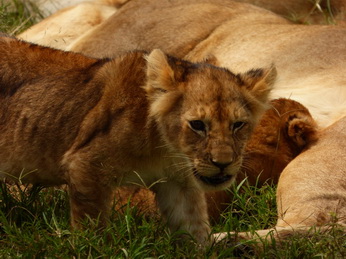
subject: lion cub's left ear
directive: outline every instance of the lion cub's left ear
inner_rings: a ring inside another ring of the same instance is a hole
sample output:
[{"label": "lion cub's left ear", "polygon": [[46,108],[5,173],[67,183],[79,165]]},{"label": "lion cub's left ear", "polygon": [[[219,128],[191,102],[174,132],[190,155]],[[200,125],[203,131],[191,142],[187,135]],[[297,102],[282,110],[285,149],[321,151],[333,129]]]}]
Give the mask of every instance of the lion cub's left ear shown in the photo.
[{"label": "lion cub's left ear", "polygon": [[155,49],[146,57],[147,63],[147,72],[146,70],[147,78],[147,82],[144,87],[149,97],[156,97],[164,93],[174,89],[175,81],[175,74],[173,69],[170,65],[168,61],[168,57],[159,49]]},{"label": "lion cub's left ear", "polygon": [[274,84],[276,80],[277,75],[277,71],[274,65],[273,65],[269,68],[263,69],[259,69],[251,70],[241,75],[240,75],[242,79],[245,83],[247,88],[256,99],[263,103],[267,102],[268,96],[273,87]]}]

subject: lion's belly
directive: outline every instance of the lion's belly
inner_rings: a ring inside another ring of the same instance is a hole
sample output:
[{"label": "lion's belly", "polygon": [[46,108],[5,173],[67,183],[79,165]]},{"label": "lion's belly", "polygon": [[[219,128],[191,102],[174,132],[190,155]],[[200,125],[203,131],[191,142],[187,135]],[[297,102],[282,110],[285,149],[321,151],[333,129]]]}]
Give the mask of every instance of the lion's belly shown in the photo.
[{"label": "lion's belly", "polygon": [[23,169],[16,168],[12,170],[2,170],[2,168],[1,167],[0,178],[5,178],[11,181],[19,182],[20,183],[24,183],[39,184],[45,186],[55,186],[59,185],[66,184],[66,182],[62,176],[62,174],[56,173],[52,173],[35,169],[29,170],[22,168]]},{"label": "lion's belly", "polygon": [[164,173],[164,168],[165,166],[163,161],[158,161],[157,159],[156,163],[152,161],[138,161],[134,164],[127,170],[122,171],[121,175],[117,181],[117,185],[121,186],[122,185],[137,185],[149,188],[150,186],[156,182],[165,181],[166,177]]},{"label": "lion's belly", "polygon": [[[160,183],[165,182],[169,179],[170,181],[174,180],[178,181],[183,180],[184,176],[180,175],[181,169],[179,170],[176,165],[182,164],[181,159],[178,161],[165,158],[167,157],[158,156],[150,159],[147,158],[143,159],[137,159],[128,164],[128,167],[124,166],[122,172],[118,178],[117,185],[133,185],[142,186],[148,188],[152,187],[156,184]],[[186,168],[185,172],[188,170]]]},{"label": "lion's belly", "polygon": [[16,181],[21,183],[25,183],[40,184],[47,186],[58,185],[66,183],[64,178],[64,174],[60,168],[59,164],[51,158],[39,155],[35,152],[30,152],[34,150],[28,150],[28,152],[25,152],[17,147],[12,150],[1,149],[0,154],[0,178],[5,178]]}]

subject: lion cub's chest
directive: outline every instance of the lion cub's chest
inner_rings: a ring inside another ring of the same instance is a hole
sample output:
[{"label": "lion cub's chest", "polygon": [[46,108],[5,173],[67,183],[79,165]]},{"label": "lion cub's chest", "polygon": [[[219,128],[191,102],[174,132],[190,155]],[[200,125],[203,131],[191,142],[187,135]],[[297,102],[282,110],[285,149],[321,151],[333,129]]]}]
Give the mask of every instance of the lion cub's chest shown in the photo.
[{"label": "lion cub's chest", "polygon": [[168,154],[163,154],[157,153],[153,156],[144,158],[139,158],[135,159],[131,162],[126,165],[122,165],[121,168],[115,169],[116,177],[116,185],[120,186],[123,185],[138,185],[146,187],[151,187],[157,183],[165,182],[169,179],[179,181],[183,179],[182,174],[180,177],[180,172],[184,172],[186,175],[186,171],[190,169],[189,168],[186,158],[172,158],[172,155]]}]

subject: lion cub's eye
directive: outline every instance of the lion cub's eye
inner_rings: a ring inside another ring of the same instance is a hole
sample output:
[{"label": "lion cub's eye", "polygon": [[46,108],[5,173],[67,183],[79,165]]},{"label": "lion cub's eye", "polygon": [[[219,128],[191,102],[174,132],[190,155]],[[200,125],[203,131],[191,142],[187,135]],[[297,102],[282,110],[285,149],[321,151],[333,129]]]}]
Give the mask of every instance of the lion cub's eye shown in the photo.
[{"label": "lion cub's eye", "polygon": [[189,121],[190,126],[193,130],[198,131],[205,131],[206,129],[206,127],[203,121],[199,120],[191,120],[193,121]]},{"label": "lion cub's eye", "polygon": [[247,122],[238,121],[236,122],[234,122],[231,127],[232,127],[232,129],[234,132],[241,129],[246,123]]}]

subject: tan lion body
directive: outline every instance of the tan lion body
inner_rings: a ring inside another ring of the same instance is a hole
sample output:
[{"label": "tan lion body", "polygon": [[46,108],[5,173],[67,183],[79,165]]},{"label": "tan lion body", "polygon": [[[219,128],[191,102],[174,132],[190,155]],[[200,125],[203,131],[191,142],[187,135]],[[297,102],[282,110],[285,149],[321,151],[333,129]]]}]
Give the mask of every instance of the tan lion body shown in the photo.
[{"label": "tan lion body", "polygon": [[100,24],[116,12],[117,8],[114,6],[109,6],[96,2],[87,2],[68,7],[58,11],[52,15],[46,18],[39,23],[29,28],[29,29],[18,35],[19,38],[38,44],[55,48],[65,50],[69,47],[69,45],[86,32]]},{"label": "tan lion body", "polygon": [[[305,234],[314,233],[314,231],[325,231],[332,227],[333,224],[338,224],[344,227],[346,226],[346,136],[346,116],[321,132],[318,141],[292,161],[283,171],[279,180],[277,192],[278,218],[276,226],[270,229],[260,230],[254,232],[232,233],[238,238],[247,239],[262,240],[266,239],[270,241],[275,238],[277,242],[285,241],[286,238],[296,234]],[[228,236],[228,232],[219,236],[220,239]]]},{"label": "tan lion body", "polygon": [[31,44],[3,36],[0,40],[0,96],[1,102],[0,123],[0,168],[2,175],[25,182],[47,185],[67,184],[70,198],[72,223],[75,227],[87,215],[105,222],[110,208],[113,188],[120,185],[143,184],[150,187],[156,192],[160,210],[172,230],[182,229],[192,234],[198,242],[207,241],[209,231],[207,211],[203,190],[221,189],[229,186],[236,176],[241,164],[244,146],[266,105],[268,95],[276,76],[275,68],[263,70],[259,69],[236,75],[224,69],[205,64],[197,64],[169,57],[156,49],[148,55],[142,52],[131,52],[111,60],[88,58],[79,54],[60,51]]},{"label": "tan lion body", "polygon": [[29,5],[33,4],[44,16],[47,16],[52,14],[62,9],[88,1],[89,2],[93,2],[98,1],[100,0],[32,0],[27,4]]},{"label": "tan lion body", "polygon": [[322,132],[317,143],[311,146],[308,151],[303,153],[286,167],[281,176],[278,186],[278,221],[277,226],[280,227],[321,226],[330,223],[336,222],[346,224],[346,117],[344,117]]},{"label": "tan lion body", "polygon": [[[290,24],[287,20],[265,10],[247,4],[224,0],[212,1],[205,0],[175,1],[161,1],[151,0],[141,1],[131,0],[114,15],[98,27],[83,36],[71,45],[71,50],[98,57],[105,57],[133,49],[146,49],[159,48],[172,55],[194,61],[212,60],[213,64],[233,70],[239,73],[264,64],[269,65],[273,63],[277,66],[279,76],[271,95],[272,99],[281,97],[294,99],[307,107],[320,126],[326,127],[346,114],[346,71],[344,65],[346,58],[346,52],[344,46],[346,39],[346,27],[336,26],[315,25],[311,26]],[[136,19],[131,18],[136,12]],[[166,17],[162,21],[159,17]],[[179,30],[179,37],[175,34]]]},{"label": "tan lion body", "polygon": [[[90,15],[92,16],[94,15],[93,11],[98,12],[97,7],[97,5],[105,5],[117,7],[130,0],[30,0],[30,2],[26,3],[24,2],[26,8],[33,9],[32,11],[37,11],[36,8],[40,11],[40,15],[46,16],[54,14],[57,12],[60,12],[60,10],[74,6],[86,4],[95,4],[96,9],[92,10],[91,8],[90,11]],[[81,20],[84,19],[88,19],[90,18],[84,16],[80,16]]]},{"label": "tan lion body", "polygon": [[[239,23],[246,25],[254,23],[261,24],[273,23],[284,24],[291,23],[285,19],[270,12],[252,5],[226,0],[177,0],[173,1],[165,0],[161,1],[153,0],[131,0],[127,4],[120,8],[117,14],[109,18],[97,28],[91,30],[73,43],[69,49],[75,51],[83,53],[87,55],[98,57],[105,57],[133,49],[144,49],[161,48],[166,50],[169,54],[183,57],[196,47],[196,45],[209,37],[210,33],[229,20],[239,19]],[[179,31],[179,37],[176,36]]]}]

